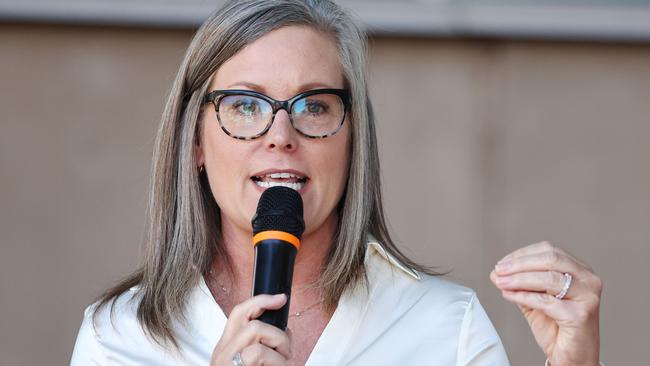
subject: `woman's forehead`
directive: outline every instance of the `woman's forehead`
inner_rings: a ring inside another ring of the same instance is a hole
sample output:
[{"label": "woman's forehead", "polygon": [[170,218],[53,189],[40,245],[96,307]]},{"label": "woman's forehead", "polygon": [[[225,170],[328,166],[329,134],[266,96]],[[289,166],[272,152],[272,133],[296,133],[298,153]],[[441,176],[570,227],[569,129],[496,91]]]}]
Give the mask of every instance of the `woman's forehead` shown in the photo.
[{"label": "woman's forehead", "polygon": [[212,89],[227,89],[253,84],[265,89],[260,91],[269,93],[276,92],[286,92],[289,97],[298,92],[306,86],[322,85],[322,87],[343,88],[343,75],[336,44],[333,38],[326,34],[306,26],[288,26],[273,31],[263,36],[245,47],[228,60],[222,64],[215,74],[212,83]]}]

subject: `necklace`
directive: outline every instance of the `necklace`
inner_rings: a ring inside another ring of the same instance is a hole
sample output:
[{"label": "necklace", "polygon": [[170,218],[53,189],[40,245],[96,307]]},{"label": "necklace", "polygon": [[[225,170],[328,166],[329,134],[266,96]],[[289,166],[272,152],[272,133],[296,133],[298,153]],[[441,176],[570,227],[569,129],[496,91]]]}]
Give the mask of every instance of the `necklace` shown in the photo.
[{"label": "necklace", "polygon": [[[302,309],[295,312],[289,314],[288,316],[291,317],[299,317],[310,310],[311,310],[319,305],[324,302],[324,299],[320,299],[320,300]],[[219,288],[220,291],[225,295],[229,293],[228,289],[223,285],[221,283],[217,283],[216,279],[213,275],[213,271],[211,269],[209,272],[209,276],[216,284]]]},{"label": "necklace", "polygon": [[304,313],[310,310],[315,307],[324,302],[324,299],[322,299],[310,305],[301,310],[294,313],[290,313],[289,316],[290,317],[299,317]]}]

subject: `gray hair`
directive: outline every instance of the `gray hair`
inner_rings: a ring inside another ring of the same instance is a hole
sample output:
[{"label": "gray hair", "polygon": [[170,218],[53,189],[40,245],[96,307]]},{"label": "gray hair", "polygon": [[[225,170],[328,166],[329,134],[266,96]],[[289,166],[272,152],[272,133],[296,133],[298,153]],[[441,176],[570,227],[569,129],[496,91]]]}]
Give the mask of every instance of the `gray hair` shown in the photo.
[{"label": "gray hair", "polygon": [[228,2],[206,20],[197,32],[188,48],[169,95],[158,132],[153,157],[152,176],[145,241],[146,249],[143,266],[100,296],[96,311],[136,285],[141,299],[137,312],[138,320],[147,334],[158,343],[178,346],[172,326],[172,318],[186,325],[185,308],[187,297],[201,275],[207,272],[215,256],[223,256],[227,266],[231,266],[221,242],[220,211],[212,195],[206,176],[198,171],[194,148],[201,133],[201,107],[212,76],[221,65],[244,47],[273,30],[290,25],[306,25],[323,32],[335,39],[347,89],[351,95],[351,157],[346,187],[337,208],[339,215],[338,228],[318,285],[323,287],[326,306],[332,310],[345,290],[359,283],[366,283],[364,263],[367,235],[371,234],[381,241],[387,252],[405,265],[422,272],[433,273],[429,268],[418,265],[403,255],[390,238],[384,218],[379,177],[379,163],[374,119],[366,83],[367,42],[365,33],[348,13],[330,0],[241,0]]}]

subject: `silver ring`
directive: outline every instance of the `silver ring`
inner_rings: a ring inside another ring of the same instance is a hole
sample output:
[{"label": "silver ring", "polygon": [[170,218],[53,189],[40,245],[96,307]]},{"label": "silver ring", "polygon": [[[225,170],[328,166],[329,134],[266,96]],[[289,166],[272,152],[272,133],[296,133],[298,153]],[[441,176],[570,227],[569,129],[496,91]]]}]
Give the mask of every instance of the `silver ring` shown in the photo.
[{"label": "silver ring", "polygon": [[234,366],[245,366],[245,365],[241,357],[241,353],[239,352],[237,352],[233,357],[232,361]]},{"label": "silver ring", "polygon": [[563,288],[560,293],[555,296],[557,299],[561,300],[565,297],[569,290],[572,283],[572,275],[568,273],[564,273],[565,278],[565,282]]}]

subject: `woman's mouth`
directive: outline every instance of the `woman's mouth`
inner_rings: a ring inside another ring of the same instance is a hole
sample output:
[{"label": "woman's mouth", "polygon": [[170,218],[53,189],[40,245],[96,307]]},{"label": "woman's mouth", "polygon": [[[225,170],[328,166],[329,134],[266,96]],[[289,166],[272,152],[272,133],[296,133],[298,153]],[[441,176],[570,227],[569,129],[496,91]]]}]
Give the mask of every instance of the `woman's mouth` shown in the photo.
[{"label": "woman's mouth", "polygon": [[304,187],[308,179],[307,177],[295,173],[283,172],[277,172],[260,175],[257,175],[250,178],[256,185],[264,189],[277,186],[281,186],[290,188],[299,191]]}]

